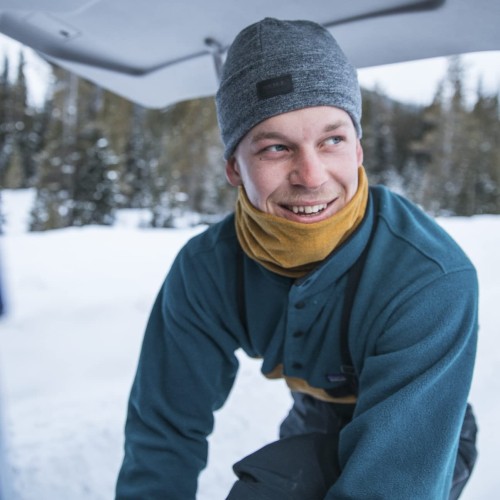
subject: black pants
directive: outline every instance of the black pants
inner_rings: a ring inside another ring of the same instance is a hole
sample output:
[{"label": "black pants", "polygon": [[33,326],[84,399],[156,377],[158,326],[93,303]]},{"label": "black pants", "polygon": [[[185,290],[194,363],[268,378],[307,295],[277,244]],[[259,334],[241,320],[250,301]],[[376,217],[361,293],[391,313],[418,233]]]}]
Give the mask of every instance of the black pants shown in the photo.
[{"label": "black pants", "polygon": [[[338,460],[338,436],[341,429],[351,418],[353,407],[345,405],[336,405],[319,401],[309,396],[294,392],[294,404],[289,414],[282,424],[280,430],[280,440],[266,446],[236,463],[233,468],[238,478],[230,492],[226,500],[322,500],[341,472]],[[458,499],[472,472],[477,457],[476,442],[477,427],[471,406],[468,404],[461,432],[459,447],[449,499],[454,500]]]}]

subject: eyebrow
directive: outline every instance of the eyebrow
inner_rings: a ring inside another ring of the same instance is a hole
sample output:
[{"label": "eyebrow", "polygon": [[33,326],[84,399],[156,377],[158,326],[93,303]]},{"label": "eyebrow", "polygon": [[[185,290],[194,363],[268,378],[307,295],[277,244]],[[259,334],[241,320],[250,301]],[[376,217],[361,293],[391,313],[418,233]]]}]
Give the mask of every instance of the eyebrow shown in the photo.
[{"label": "eyebrow", "polygon": [[[286,140],[287,136],[278,132],[274,131],[268,131],[264,130],[257,133],[251,137],[251,143],[256,143],[262,140]],[[322,131],[322,133],[332,132],[340,128],[348,125],[348,121],[342,119],[326,125]]]},{"label": "eyebrow", "polygon": [[282,140],[286,138],[286,136],[277,132],[269,131],[262,131],[257,133],[251,137],[251,143],[255,143],[260,141],[263,140],[269,139],[276,140]]},{"label": "eyebrow", "polygon": [[334,131],[339,128],[344,127],[349,125],[349,124],[348,120],[341,119],[328,125],[324,128],[323,132],[329,132]]}]

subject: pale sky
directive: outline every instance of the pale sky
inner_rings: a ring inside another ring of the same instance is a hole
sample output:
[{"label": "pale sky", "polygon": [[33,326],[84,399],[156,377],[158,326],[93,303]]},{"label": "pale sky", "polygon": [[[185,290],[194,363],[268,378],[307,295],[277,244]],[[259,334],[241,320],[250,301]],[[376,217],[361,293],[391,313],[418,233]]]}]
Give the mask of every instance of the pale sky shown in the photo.
[{"label": "pale sky", "polygon": [[[389,96],[400,101],[421,104],[429,104],[434,96],[438,83],[445,75],[447,64],[447,58],[434,58],[425,60],[381,66],[373,68],[359,70],[359,79],[362,86],[370,89],[377,88]],[[463,55],[463,60],[467,77],[466,89],[473,97],[477,89],[479,78],[481,78],[484,90],[490,93],[500,93],[500,51],[494,51]],[[11,71],[15,71],[17,56],[22,48],[28,63],[26,73],[30,87],[33,102],[38,103],[43,102],[50,71],[47,64],[30,49],[5,36],[0,34],[0,55],[3,60],[3,54],[8,53],[12,61]]]},{"label": "pale sky", "polygon": [[[404,102],[412,102],[420,104],[429,104],[434,96],[438,83],[445,75],[448,62],[447,58],[441,57],[411,62],[388,65],[359,70],[358,74],[361,85],[371,89],[377,87],[391,97]],[[475,96],[480,78],[485,92],[494,94],[500,92],[500,51],[474,53],[463,55],[462,60],[467,78],[465,91]]]}]

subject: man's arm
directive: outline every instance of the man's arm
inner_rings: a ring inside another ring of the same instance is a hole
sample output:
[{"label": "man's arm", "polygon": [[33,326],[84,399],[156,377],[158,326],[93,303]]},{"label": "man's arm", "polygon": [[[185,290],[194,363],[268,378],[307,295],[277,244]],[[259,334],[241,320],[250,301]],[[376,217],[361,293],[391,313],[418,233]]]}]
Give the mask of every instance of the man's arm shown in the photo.
[{"label": "man's arm", "polygon": [[360,373],[360,391],[353,420],[341,433],[339,450],[342,473],[327,495],[326,499],[395,499],[430,500],[447,499],[456,458],[458,439],[471,382],[477,341],[477,278],[472,268],[441,276],[418,291],[400,301],[398,307],[391,312],[383,332],[376,340],[372,354],[365,360]]},{"label": "man's arm", "polygon": [[205,466],[207,458],[207,436],[213,429],[213,411],[222,406],[233,383],[237,368],[237,362],[234,352],[237,343],[227,335],[221,344],[223,327],[216,321],[214,289],[211,295],[205,290],[199,268],[194,270],[184,252],[176,261],[154,304],[146,330],[137,372],[130,396],[126,428],[125,456],[118,479],[116,491],[116,499],[155,499],[184,500],[195,499],[198,475]]}]

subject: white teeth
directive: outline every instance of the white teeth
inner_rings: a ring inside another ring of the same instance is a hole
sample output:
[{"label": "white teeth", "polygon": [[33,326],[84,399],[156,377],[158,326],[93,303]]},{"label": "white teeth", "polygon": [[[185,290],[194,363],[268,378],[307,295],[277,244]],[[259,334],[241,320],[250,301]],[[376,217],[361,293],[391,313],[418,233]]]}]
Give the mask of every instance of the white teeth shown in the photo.
[{"label": "white teeth", "polygon": [[321,205],[307,206],[291,206],[290,209],[296,214],[302,213],[307,214],[315,214],[327,208],[327,204],[319,204]]}]

